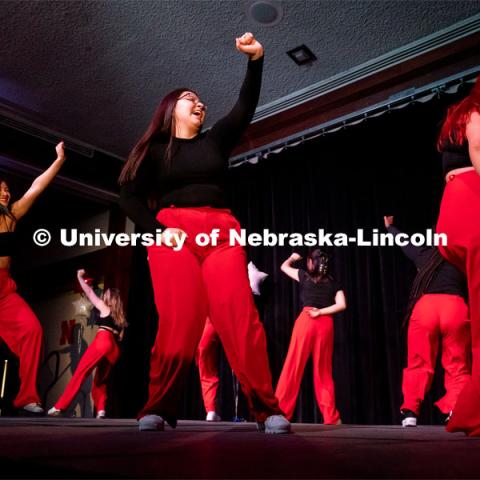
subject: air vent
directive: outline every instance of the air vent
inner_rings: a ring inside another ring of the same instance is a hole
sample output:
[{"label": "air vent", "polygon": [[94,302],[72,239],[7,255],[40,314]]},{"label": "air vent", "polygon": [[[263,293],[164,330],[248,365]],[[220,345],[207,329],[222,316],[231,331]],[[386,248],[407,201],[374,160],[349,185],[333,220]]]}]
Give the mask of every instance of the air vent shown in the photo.
[{"label": "air vent", "polygon": [[310,49],[305,45],[303,44],[287,52],[287,55],[298,65],[303,65],[308,64],[316,60],[316,57]]}]

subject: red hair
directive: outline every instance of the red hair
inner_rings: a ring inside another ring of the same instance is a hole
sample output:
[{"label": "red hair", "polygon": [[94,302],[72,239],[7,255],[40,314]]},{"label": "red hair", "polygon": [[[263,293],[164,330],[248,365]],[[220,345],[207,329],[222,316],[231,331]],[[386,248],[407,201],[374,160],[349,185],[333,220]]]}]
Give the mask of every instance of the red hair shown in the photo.
[{"label": "red hair", "polygon": [[448,109],[446,119],[443,124],[437,144],[437,147],[441,152],[447,144],[462,145],[466,138],[466,126],[473,112],[480,112],[480,76],[479,76],[469,95],[461,101],[453,105]]},{"label": "red hair", "polygon": [[166,95],[159,104],[147,129],[130,153],[121,172],[118,183],[122,184],[135,178],[136,174],[150,147],[153,137],[163,137],[168,143],[165,158],[167,166],[171,159],[172,138],[175,131],[175,122],[173,112],[179,97],[184,91],[193,92],[192,90],[185,88],[181,88],[173,91]]}]

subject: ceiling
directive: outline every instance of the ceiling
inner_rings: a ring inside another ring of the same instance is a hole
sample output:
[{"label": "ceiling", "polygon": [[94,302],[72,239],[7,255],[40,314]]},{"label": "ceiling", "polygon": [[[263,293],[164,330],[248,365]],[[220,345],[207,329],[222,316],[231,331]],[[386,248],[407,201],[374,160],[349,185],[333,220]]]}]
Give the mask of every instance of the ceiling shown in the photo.
[{"label": "ceiling", "polygon": [[[20,117],[107,152],[124,158],[147,126],[154,110],[163,95],[182,85],[197,90],[209,107],[207,125],[228,111],[235,99],[245,71],[245,58],[234,49],[234,38],[246,31],[252,31],[266,48],[266,62],[260,105],[264,106],[293,93],[479,13],[480,1],[406,0],[397,1],[299,0],[278,1],[284,11],[281,21],[275,26],[259,26],[246,14],[253,0],[205,1],[170,0],[26,1],[1,0],[0,5],[0,106]],[[317,61],[305,66],[297,66],[285,52],[304,43],[317,55]]]}]

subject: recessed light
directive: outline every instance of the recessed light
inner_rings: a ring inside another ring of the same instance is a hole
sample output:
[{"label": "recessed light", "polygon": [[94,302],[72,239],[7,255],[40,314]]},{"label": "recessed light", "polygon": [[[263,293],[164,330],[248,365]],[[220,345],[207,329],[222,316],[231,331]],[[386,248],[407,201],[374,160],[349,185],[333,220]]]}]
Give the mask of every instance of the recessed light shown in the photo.
[{"label": "recessed light", "polygon": [[317,59],[317,57],[313,53],[306,45],[303,44],[291,50],[286,52],[293,60],[297,65],[302,65],[310,63]]},{"label": "recessed light", "polygon": [[252,2],[249,6],[247,10],[247,16],[251,19],[256,23],[263,26],[272,26],[278,24],[282,18],[283,14],[283,8],[277,1],[273,0],[257,0]]}]

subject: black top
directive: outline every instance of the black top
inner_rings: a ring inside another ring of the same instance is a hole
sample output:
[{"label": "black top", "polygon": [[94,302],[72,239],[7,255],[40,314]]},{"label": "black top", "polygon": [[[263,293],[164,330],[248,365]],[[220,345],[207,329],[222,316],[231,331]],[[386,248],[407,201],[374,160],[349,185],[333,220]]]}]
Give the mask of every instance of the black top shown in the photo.
[{"label": "black top", "polygon": [[12,256],[16,248],[16,244],[17,240],[16,234],[13,230],[12,232],[0,232],[0,257],[7,256]]},{"label": "black top", "polygon": [[337,292],[343,288],[335,281],[328,277],[325,277],[317,283],[314,282],[306,271],[300,269],[298,273],[301,290],[301,299],[303,307],[323,308],[331,306],[335,303],[335,297]]},{"label": "black top", "polygon": [[115,323],[110,313],[108,316],[103,318],[99,316],[95,323],[96,323],[97,326],[102,327],[108,327],[112,329],[119,334],[121,333],[121,328],[117,325]]},{"label": "black top", "polygon": [[170,169],[166,168],[163,161],[168,140],[157,139],[152,140],[149,152],[140,166],[135,179],[124,184],[120,193],[120,206],[135,223],[144,231],[154,233],[157,228],[164,228],[146,206],[147,199],[153,195],[157,201],[159,208],[167,207],[173,205],[177,207],[190,207],[209,206],[215,208],[228,208],[225,192],[229,156],[253,117],[258,101],[260,91],[263,63],[263,57],[257,60],[248,62],[247,72],[237,101],[230,113],[218,121],[209,131],[201,133],[191,139],[174,138],[173,143],[171,165]]},{"label": "black top", "polygon": [[[464,274],[446,260],[443,260],[435,272],[430,283],[425,290],[424,294],[451,294],[460,296],[467,300],[467,294],[466,279]],[[437,247],[419,247],[410,244],[401,247],[403,252],[409,259],[413,261],[418,271],[424,266],[430,257],[432,250]],[[388,228],[388,231],[394,234],[403,233],[393,225]]]},{"label": "black top", "polygon": [[468,143],[467,141],[462,145],[455,145],[450,143],[443,147],[442,154],[442,164],[444,176],[450,171],[454,169],[466,167],[471,167],[472,163],[469,156]]}]

